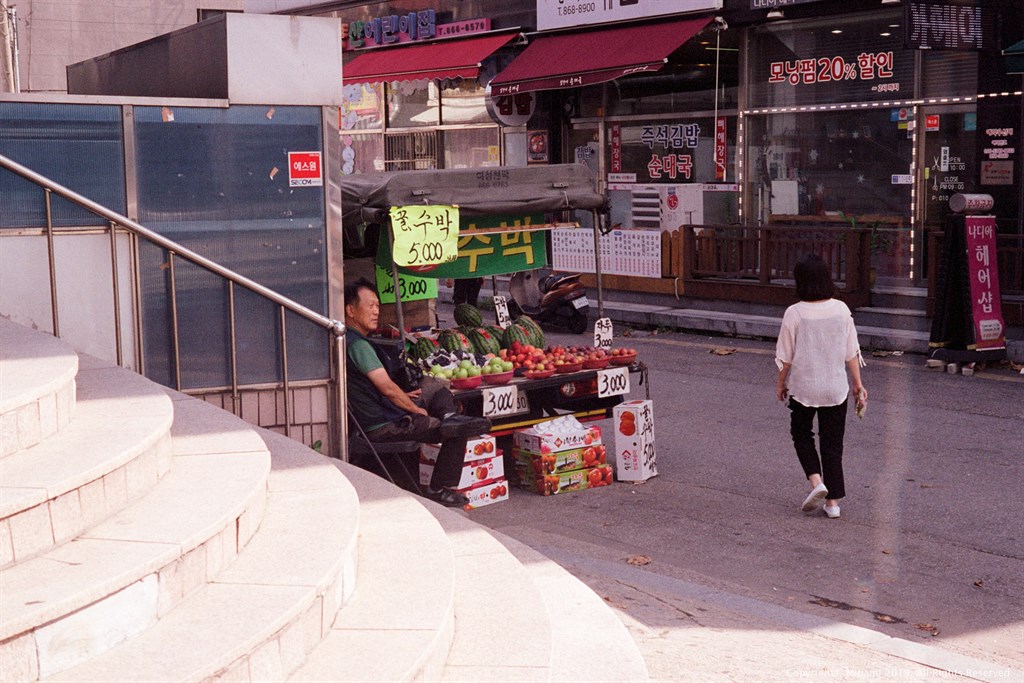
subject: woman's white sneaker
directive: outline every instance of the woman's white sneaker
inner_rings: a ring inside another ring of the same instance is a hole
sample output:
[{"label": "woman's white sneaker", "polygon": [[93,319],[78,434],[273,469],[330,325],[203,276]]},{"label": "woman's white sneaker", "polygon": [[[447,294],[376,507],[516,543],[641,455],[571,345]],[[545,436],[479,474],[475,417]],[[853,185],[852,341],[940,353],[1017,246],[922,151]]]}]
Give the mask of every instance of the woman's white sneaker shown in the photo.
[{"label": "woman's white sneaker", "polygon": [[828,495],[828,491],[823,483],[814,487],[801,506],[801,511],[808,512],[815,510]]},{"label": "woman's white sneaker", "polygon": [[823,509],[828,518],[836,519],[840,517],[840,508],[837,504],[836,506],[825,506]]}]

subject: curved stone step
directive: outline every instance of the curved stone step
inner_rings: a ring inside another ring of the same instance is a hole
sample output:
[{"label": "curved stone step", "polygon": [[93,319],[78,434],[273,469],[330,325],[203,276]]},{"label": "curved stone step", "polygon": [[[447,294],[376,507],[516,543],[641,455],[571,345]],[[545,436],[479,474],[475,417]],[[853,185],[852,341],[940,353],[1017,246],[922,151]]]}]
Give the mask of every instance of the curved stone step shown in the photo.
[{"label": "curved stone step", "polygon": [[63,341],[45,333],[32,330],[0,317],[0,458],[36,445],[68,423],[74,414],[75,376],[78,370],[78,355]]},{"label": "curved stone step", "polygon": [[29,558],[47,550],[118,511],[153,487],[170,466],[170,431],[174,408],[162,388],[133,372],[108,365],[82,355],[77,378],[78,406],[74,417],[64,428],[32,447],[12,454],[0,461],[0,567]]},{"label": "curved stone step", "polygon": [[[327,459],[300,443],[261,429],[258,433],[272,451],[266,512],[261,526],[237,559],[143,633],[78,666],[46,679],[52,681],[124,681],[283,680],[327,634],[331,619],[355,589],[359,503],[354,489]],[[204,418],[211,427],[216,417],[208,414]],[[234,421],[233,416],[211,407]]]},{"label": "curved stone step", "polygon": [[[546,682],[550,680],[555,662],[560,656],[573,663],[585,656],[585,650],[556,652],[552,638],[552,620],[542,595],[527,569],[491,532],[463,514],[432,505],[431,510],[443,527],[453,546],[456,572],[455,631],[453,643],[440,679],[446,683],[476,683],[482,681]],[[604,680],[601,676],[576,680]]]},{"label": "curved stone step", "polygon": [[[222,428],[223,452],[190,453],[187,433],[179,439],[185,451],[174,450],[170,471],[141,498],[68,542],[0,571],[0,650],[27,648],[33,652],[37,674],[44,677],[76,665],[146,629],[235,558],[260,523],[266,501],[270,456],[259,440],[260,450],[238,451],[235,436],[253,428],[224,413],[236,422]],[[205,410],[199,401],[174,401],[179,420],[191,409]],[[187,424],[174,428],[180,433],[189,431]]]},{"label": "curved stone step", "polygon": [[[418,681],[438,680],[453,638],[455,574],[452,544],[435,518],[424,508],[437,506],[405,492],[378,477],[338,461],[331,461],[355,487],[360,498],[359,583],[350,603],[341,609],[324,640],[288,679],[297,683],[319,682]],[[496,638],[493,645],[502,647]]]},{"label": "curved stone step", "polygon": [[[554,653],[550,680],[554,683],[573,683],[577,681],[597,681],[631,683],[642,683],[649,680],[647,666],[630,632],[603,598],[561,566],[538,551],[514,539],[492,530],[495,539],[519,560],[541,593],[552,623],[552,648]],[[566,655],[570,653],[599,653],[596,657]]]}]

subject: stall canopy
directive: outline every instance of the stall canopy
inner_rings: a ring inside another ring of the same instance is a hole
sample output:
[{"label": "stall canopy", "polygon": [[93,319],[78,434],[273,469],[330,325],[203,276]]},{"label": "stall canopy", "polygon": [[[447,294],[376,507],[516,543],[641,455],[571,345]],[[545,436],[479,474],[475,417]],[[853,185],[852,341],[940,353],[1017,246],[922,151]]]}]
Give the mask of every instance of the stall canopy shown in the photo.
[{"label": "stall canopy", "polygon": [[388,48],[377,48],[360,55],[343,67],[343,79],[345,83],[364,83],[461,78],[477,78],[482,61],[517,36],[513,31],[468,39],[450,40]]},{"label": "stall canopy", "polygon": [[596,192],[594,174],[585,166],[577,163],[543,166],[411,171],[343,176],[341,180],[343,224],[354,222],[380,223],[391,207],[427,204],[458,205],[460,215],[470,217],[497,215],[521,215],[574,209],[589,210],[603,208],[605,198]]},{"label": "stall canopy", "polygon": [[1024,73],[1024,40],[1023,40],[1003,50],[1003,54],[1006,59],[1007,73]]},{"label": "stall canopy", "polygon": [[578,87],[608,81],[631,73],[658,71],[665,65],[668,56],[700,31],[711,21],[705,17],[655,24],[647,24],[581,33],[568,33],[539,37],[490,82],[492,97],[540,90]]}]

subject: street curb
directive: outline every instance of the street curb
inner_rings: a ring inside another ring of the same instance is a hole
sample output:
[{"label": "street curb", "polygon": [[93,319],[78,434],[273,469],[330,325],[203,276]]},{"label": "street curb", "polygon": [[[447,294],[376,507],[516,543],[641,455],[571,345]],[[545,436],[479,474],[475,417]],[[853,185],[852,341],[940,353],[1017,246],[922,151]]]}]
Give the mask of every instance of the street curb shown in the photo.
[{"label": "street curb", "polygon": [[1010,680],[1020,680],[1022,672],[993,663],[887,635],[862,627],[834,621],[802,612],[655,573],[628,565],[590,558],[567,552],[556,546],[541,545],[532,547],[565,568],[573,567],[635,586],[639,586],[700,600],[728,610],[753,616],[777,623],[784,627],[806,631],[824,637],[848,643],[972,680],[1000,683]]}]

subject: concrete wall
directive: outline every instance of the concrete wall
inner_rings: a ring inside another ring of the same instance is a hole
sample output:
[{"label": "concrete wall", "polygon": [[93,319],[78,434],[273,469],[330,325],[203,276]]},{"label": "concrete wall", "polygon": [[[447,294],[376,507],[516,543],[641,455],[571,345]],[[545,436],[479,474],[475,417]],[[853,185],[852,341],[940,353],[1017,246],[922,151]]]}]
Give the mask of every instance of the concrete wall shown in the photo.
[{"label": "concrete wall", "polygon": [[242,11],[244,0],[185,0],[170,2],[163,0],[133,0],[129,2],[109,0],[17,0],[18,57],[21,92],[65,92],[67,88],[65,69],[68,65],[122,48],[198,22],[199,10],[219,10]]}]

